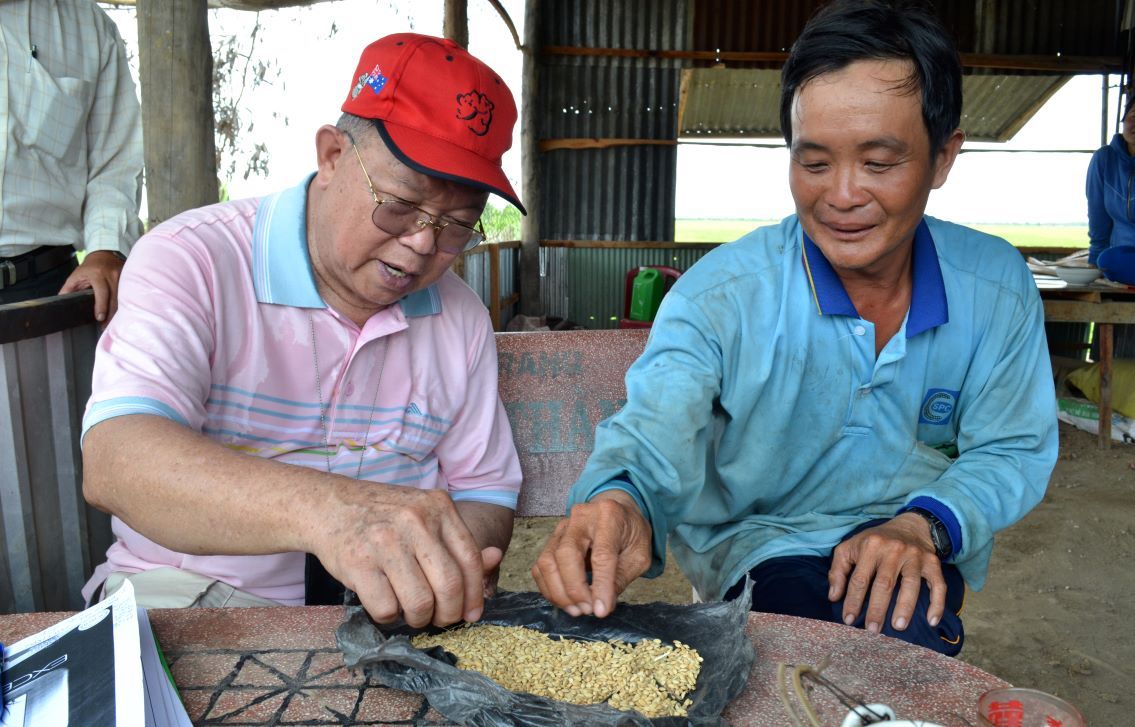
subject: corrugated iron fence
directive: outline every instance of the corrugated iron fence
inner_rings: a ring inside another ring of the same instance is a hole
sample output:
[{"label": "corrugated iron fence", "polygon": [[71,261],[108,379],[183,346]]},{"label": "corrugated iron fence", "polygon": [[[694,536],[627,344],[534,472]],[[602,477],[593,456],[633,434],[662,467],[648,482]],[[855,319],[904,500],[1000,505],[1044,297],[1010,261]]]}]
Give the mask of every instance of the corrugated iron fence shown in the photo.
[{"label": "corrugated iron fence", "polygon": [[[677,123],[682,61],[652,58],[564,55],[545,52],[539,59],[538,115],[535,132],[540,140],[541,239],[654,241],[673,239],[677,159]],[[540,37],[545,48],[608,48],[686,50],[688,45],[689,10],[686,1],[658,2],[652,0],[547,0],[540,10]]]},{"label": "corrugated iron fence", "polygon": [[101,561],[111,539],[108,516],[85,505],[81,490],[79,435],[82,411],[89,396],[95,346],[100,331],[94,323],[90,291],[28,304],[0,305],[0,377],[5,382],[0,397],[0,540],[0,613],[45,610],[70,610],[82,607],[80,589],[94,566]]},{"label": "corrugated iron fence", "polygon": [[713,243],[610,243],[575,241],[545,241],[540,251],[549,264],[540,266],[543,274],[546,266],[547,275],[543,279],[542,296],[547,314],[592,329],[616,328],[620,317],[624,317],[625,281],[628,271],[644,265],[667,265],[683,272],[717,244]]}]

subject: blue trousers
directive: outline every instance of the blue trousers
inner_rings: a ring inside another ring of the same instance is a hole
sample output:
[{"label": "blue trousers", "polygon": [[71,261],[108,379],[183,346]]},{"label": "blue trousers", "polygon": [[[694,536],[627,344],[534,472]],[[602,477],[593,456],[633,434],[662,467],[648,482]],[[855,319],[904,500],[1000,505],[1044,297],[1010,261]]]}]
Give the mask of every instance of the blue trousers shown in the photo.
[{"label": "blue trousers", "polygon": [[[749,576],[753,581],[751,611],[790,615],[843,624],[843,601],[831,602],[827,596],[829,589],[828,574],[833,560],[830,556],[789,556],[770,559],[759,564],[750,571]],[[930,603],[930,592],[926,582],[922,582],[915,610],[906,629],[897,632],[890,623],[898,594],[896,586],[881,630],[883,634],[951,656],[958,654],[962,648],[964,633],[960,616],[965,594],[965,584],[956,566],[943,562],[942,569],[947,588],[945,613],[936,627],[927,622],[927,613]],[[745,583],[743,578],[726,592],[725,600],[733,600],[741,594]],[[844,541],[862,530],[881,524],[885,520],[875,520],[854,529],[845,536]],[[853,627],[864,628],[866,608],[865,602]]]}]

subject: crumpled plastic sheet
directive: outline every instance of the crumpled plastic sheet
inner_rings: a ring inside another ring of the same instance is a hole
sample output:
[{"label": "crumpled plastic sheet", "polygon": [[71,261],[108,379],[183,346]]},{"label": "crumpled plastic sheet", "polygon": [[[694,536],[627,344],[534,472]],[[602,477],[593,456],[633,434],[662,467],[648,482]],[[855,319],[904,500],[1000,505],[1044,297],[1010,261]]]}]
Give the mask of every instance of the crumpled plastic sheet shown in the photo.
[{"label": "crumpled plastic sheet", "polygon": [[750,607],[751,585],[743,590],[744,595],[734,601],[691,604],[620,604],[608,618],[572,617],[555,607],[537,593],[505,593],[487,600],[480,624],[526,627],[552,635],[631,642],[657,637],[666,644],[676,639],[698,650],[704,661],[694,691],[686,696],[693,701],[686,717],[647,718],[636,712],[619,711],[605,704],[582,706],[506,689],[479,673],[454,667],[455,658],[437,646],[425,652],[410,645],[410,636],[432,629],[416,630],[402,623],[377,626],[359,605],[348,606],[346,620],[337,628],[337,642],[348,668],[360,668],[383,685],[424,695],[432,707],[452,721],[476,727],[555,727],[570,725],[675,727],[679,725],[705,726],[726,724],[720,716],[725,706],[743,690],[755,658],[755,649],[744,631]]}]

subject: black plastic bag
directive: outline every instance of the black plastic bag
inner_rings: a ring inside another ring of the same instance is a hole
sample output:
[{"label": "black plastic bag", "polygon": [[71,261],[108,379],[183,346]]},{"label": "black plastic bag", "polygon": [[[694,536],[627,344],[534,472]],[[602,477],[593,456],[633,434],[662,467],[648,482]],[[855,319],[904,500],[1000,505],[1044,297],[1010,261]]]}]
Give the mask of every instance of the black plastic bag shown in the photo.
[{"label": "black plastic bag", "polygon": [[526,627],[552,635],[633,642],[656,637],[666,643],[678,640],[697,650],[704,659],[695,689],[686,697],[692,700],[687,717],[648,718],[636,712],[618,711],[605,704],[582,706],[506,689],[479,673],[455,668],[453,656],[436,647],[424,652],[410,645],[409,636],[436,629],[417,630],[402,624],[377,627],[360,605],[348,606],[346,621],[337,628],[337,641],[347,667],[362,667],[382,685],[422,694],[437,711],[456,722],[477,727],[557,727],[561,725],[639,726],[722,725],[721,710],[744,689],[756,654],[745,632],[751,588],[735,601],[680,605],[663,603],[619,605],[608,618],[571,617],[535,593],[505,593],[487,600],[480,624]]}]

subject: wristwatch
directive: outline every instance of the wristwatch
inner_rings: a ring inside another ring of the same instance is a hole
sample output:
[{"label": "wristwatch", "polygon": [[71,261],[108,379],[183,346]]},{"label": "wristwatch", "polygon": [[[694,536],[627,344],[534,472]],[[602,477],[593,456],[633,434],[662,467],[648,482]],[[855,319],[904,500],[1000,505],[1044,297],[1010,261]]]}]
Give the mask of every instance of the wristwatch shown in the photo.
[{"label": "wristwatch", "polygon": [[937,555],[940,560],[946,560],[952,553],[952,543],[947,529],[945,525],[939,518],[929,511],[921,508],[912,508],[907,512],[913,512],[925,518],[929,522],[931,539]]}]

